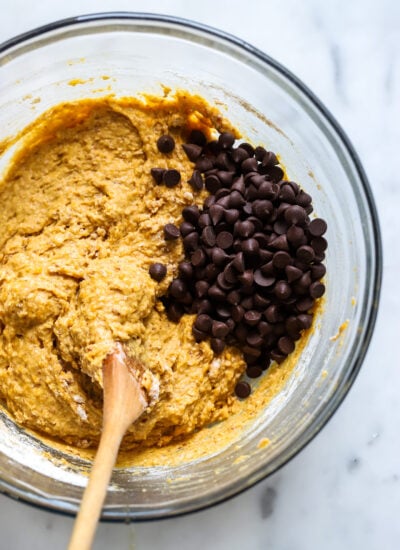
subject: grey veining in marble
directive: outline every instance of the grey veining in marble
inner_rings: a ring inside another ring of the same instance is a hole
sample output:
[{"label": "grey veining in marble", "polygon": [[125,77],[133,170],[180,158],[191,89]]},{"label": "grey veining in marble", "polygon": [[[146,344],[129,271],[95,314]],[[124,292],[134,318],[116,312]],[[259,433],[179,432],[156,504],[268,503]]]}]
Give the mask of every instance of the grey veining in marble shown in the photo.
[{"label": "grey veining in marble", "polygon": [[[344,403],[323,431],[303,452],[277,473],[245,493],[217,507],[181,518],[146,524],[100,526],[94,549],[142,549],[237,550],[397,550],[400,546],[400,439],[400,372],[397,345],[400,335],[400,295],[398,281],[400,270],[400,184],[398,163],[400,146],[400,3],[396,0],[367,1],[268,0],[231,1],[205,0],[200,2],[148,0],[144,3],[138,0],[70,0],[66,2],[14,0],[2,0],[0,23],[0,41],[52,20],[80,13],[118,9],[168,13],[201,21],[237,35],[270,54],[293,71],[314,91],[333,113],[353,141],[368,174],[380,214],[384,247],[384,282],[379,316],[374,336],[360,375]],[[71,519],[44,512],[0,496],[0,550],[65,549],[72,523]]]}]

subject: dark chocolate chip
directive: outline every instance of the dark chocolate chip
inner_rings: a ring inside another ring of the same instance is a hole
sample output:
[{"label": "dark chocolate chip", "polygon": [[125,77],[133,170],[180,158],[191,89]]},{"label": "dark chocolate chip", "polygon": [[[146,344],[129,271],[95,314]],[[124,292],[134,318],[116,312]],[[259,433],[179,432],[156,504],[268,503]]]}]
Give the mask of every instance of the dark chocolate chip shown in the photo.
[{"label": "dark chocolate chip", "polygon": [[226,324],[226,323],[219,321],[213,321],[212,326],[212,333],[214,337],[218,338],[223,339],[227,336],[229,332],[229,328]]},{"label": "dark chocolate chip", "polygon": [[243,307],[239,305],[237,305],[233,307],[231,311],[232,319],[233,319],[235,323],[239,323],[243,318],[244,314],[245,311]]},{"label": "dark chocolate chip", "polygon": [[307,329],[311,327],[312,323],[312,315],[311,315],[303,313],[297,316],[297,318],[296,318],[299,324],[301,329]]},{"label": "dark chocolate chip", "polygon": [[285,267],[285,272],[289,283],[295,281],[301,277],[303,273],[303,271],[294,266],[290,265],[289,265]]},{"label": "dark chocolate chip", "polygon": [[186,252],[190,252],[195,250],[198,246],[199,241],[199,237],[197,233],[196,232],[192,232],[187,235],[183,238],[183,244]]},{"label": "dark chocolate chip", "polygon": [[320,279],[325,275],[326,271],[326,269],[324,265],[322,264],[315,264],[311,266],[311,278],[314,280]]},{"label": "dark chocolate chip", "polygon": [[180,232],[182,237],[186,237],[188,235],[193,232],[195,232],[195,226],[188,222],[185,221],[181,223],[180,228]]},{"label": "dark chocolate chip", "polygon": [[206,227],[211,225],[211,220],[210,215],[206,212],[204,212],[199,216],[198,223],[199,228],[203,229]]},{"label": "dark chocolate chip", "polygon": [[232,246],[233,242],[233,238],[232,234],[226,231],[223,231],[217,235],[216,242],[217,246],[225,250]]},{"label": "dark chocolate chip", "polygon": [[208,333],[211,331],[212,325],[213,322],[211,317],[209,315],[205,314],[201,314],[197,316],[197,317],[194,324],[196,328],[206,333]]},{"label": "dark chocolate chip", "polygon": [[167,273],[167,269],[165,265],[161,263],[154,263],[150,265],[149,272],[151,278],[158,282],[161,282],[165,277]]},{"label": "dark chocolate chip", "polygon": [[284,355],[288,355],[294,351],[295,345],[293,341],[290,337],[284,336],[283,336],[279,338],[278,343],[278,348],[280,352]]},{"label": "dark chocolate chip", "polygon": [[284,216],[286,221],[290,224],[295,225],[304,225],[307,216],[305,211],[302,207],[297,205],[293,205],[288,207],[284,212]]},{"label": "dark chocolate chip", "polygon": [[167,315],[169,320],[176,323],[179,321],[184,313],[183,307],[179,304],[177,303],[171,303],[167,308]]},{"label": "dark chocolate chip", "polygon": [[248,154],[251,158],[254,154],[254,147],[250,144],[246,142],[243,142],[237,147],[242,148],[248,153]]},{"label": "dark chocolate chip", "polygon": [[217,338],[211,338],[210,343],[211,348],[214,352],[214,353],[218,355],[221,354],[224,349],[226,344],[225,344],[224,340]]},{"label": "dark chocolate chip", "polygon": [[240,214],[239,210],[235,209],[229,209],[224,211],[224,217],[227,223],[230,224],[234,224],[239,218]]},{"label": "dark chocolate chip", "polygon": [[319,237],[323,235],[326,231],[327,229],[327,225],[326,221],[320,218],[314,218],[310,223],[308,227],[308,230],[310,234],[314,237]]},{"label": "dark chocolate chip", "polygon": [[192,333],[194,337],[196,342],[199,343],[202,341],[206,340],[208,336],[206,332],[201,331],[198,329],[193,325],[192,329]]},{"label": "dark chocolate chip", "polygon": [[257,269],[254,273],[254,280],[257,285],[263,288],[267,288],[272,286],[275,282],[276,278],[272,276],[264,276],[261,271]]},{"label": "dark chocolate chip", "polygon": [[190,262],[184,261],[183,261],[178,264],[178,269],[179,275],[181,278],[189,280],[193,278],[193,268]]},{"label": "dark chocolate chip", "polygon": [[194,267],[197,267],[205,265],[206,261],[206,255],[203,249],[199,248],[198,249],[194,251],[191,257],[191,262]]},{"label": "dark chocolate chip", "polygon": [[156,183],[156,184],[160,185],[163,181],[163,177],[165,170],[166,169],[160,168],[152,168],[151,170],[151,174]]},{"label": "dark chocolate chip", "polygon": [[178,227],[171,223],[169,223],[164,226],[164,236],[165,240],[174,240],[178,239],[180,235],[180,231]]},{"label": "dark chocolate chip", "polygon": [[254,275],[252,270],[247,270],[242,273],[243,274],[238,275],[238,279],[242,284],[245,287],[251,287],[253,283],[254,279]]},{"label": "dark chocolate chip", "polygon": [[243,148],[239,147],[238,148],[233,150],[231,156],[232,159],[235,163],[240,164],[249,157],[249,153]]},{"label": "dark chocolate chip", "polygon": [[160,152],[164,154],[165,154],[169,153],[173,151],[175,147],[175,142],[172,136],[168,135],[163,135],[158,138],[157,143],[157,147]]},{"label": "dark chocolate chip", "polygon": [[213,169],[213,163],[209,157],[205,157],[204,155],[201,155],[197,160],[195,164],[195,168],[201,172],[206,172],[209,170]]},{"label": "dark chocolate chip", "polygon": [[262,162],[262,166],[273,166],[277,164],[278,164],[278,160],[276,156],[273,152],[266,152],[261,162]]},{"label": "dark chocolate chip", "polygon": [[235,389],[235,393],[237,397],[242,398],[246,398],[250,395],[251,391],[251,387],[247,382],[241,381],[236,384]]},{"label": "dark chocolate chip", "polygon": [[203,132],[197,129],[193,129],[195,130],[192,130],[189,136],[188,143],[189,143],[195,144],[201,147],[205,146],[207,142],[207,139]]},{"label": "dark chocolate chip", "polygon": [[191,162],[196,162],[197,158],[198,159],[202,152],[202,147],[193,143],[188,143],[190,144],[183,144],[182,146],[187,156]]},{"label": "dark chocolate chip", "polygon": [[261,319],[261,314],[259,311],[253,310],[248,310],[244,315],[244,320],[248,325],[252,326],[256,326],[259,322]]},{"label": "dark chocolate chip", "polygon": [[209,288],[210,286],[208,282],[203,280],[200,280],[195,283],[195,292],[197,297],[200,298],[204,298],[208,293]]},{"label": "dark chocolate chip", "polygon": [[221,182],[217,175],[210,175],[206,177],[205,182],[205,186],[208,191],[213,194],[215,194],[222,186]]},{"label": "dark chocolate chip", "polygon": [[218,222],[220,222],[224,216],[225,210],[221,205],[215,204],[210,207],[209,211],[209,215],[212,222],[214,226],[218,224]]},{"label": "dark chocolate chip", "polygon": [[169,169],[164,172],[163,177],[163,181],[166,186],[170,188],[174,187],[179,183],[181,179],[181,175],[179,171],[174,169]]},{"label": "dark chocolate chip", "polygon": [[209,247],[213,247],[214,246],[216,242],[216,238],[214,230],[212,226],[206,226],[203,230],[201,235],[203,243],[207,246]]},{"label": "dark chocolate chip", "polygon": [[178,278],[172,281],[169,287],[169,294],[173,297],[178,299],[183,298],[187,290],[187,287],[184,281]]},{"label": "dark chocolate chip", "polygon": [[247,173],[251,171],[257,171],[258,163],[256,159],[254,158],[248,158],[241,163],[241,168],[244,173]]},{"label": "dark chocolate chip", "polygon": [[259,242],[256,239],[252,238],[248,238],[250,239],[243,240],[241,245],[242,251],[245,256],[253,257],[258,255],[260,248]]},{"label": "dark chocolate chip", "polygon": [[306,245],[302,245],[304,246],[299,247],[296,252],[296,257],[300,260],[306,263],[310,263],[314,260],[315,254],[314,249],[310,246]]},{"label": "dark chocolate chip", "polygon": [[272,261],[274,267],[279,269],[283,269],[291,263],[292,261],[291,257],[289,253],[284,251],[279,251],[274,254]]},{"label": "dark chocolate chip", "polygon": [[327,246],[327,242],[325,238],[323,237],[316,237],[312,239],[310,244],[316,255],[320,255],[326,250]]},{"label": "dark chocolate chip", "polygon": [[310,285],[309,290],[310,296],[315,299],[321,297],[325,292],[325,285],[317,281],[315,281]]},{"label": "dark chocolate chip", "polygon": [[203,189],[204,183],[201,174],[199,170],[194,170],[191,177],[188,181],[188,182],[195,191],[199,191]]},{"label": "dark chocolate chip", "polygon": [[219,146],[223,149],[228,149],[232,147],[235,141],[235,139],[234,135],[230,132],[223,132],[219,135],[218,140]]},{"label": "dark chocolate chip", "polygon": [[190,206],[187,206],[183,208],[182,213],[184,220],[194,225],[196,225],[200,215],[200,212],[198,206],[194,205]]},{"label": "dark chocolate chip", "polygon": [[275,286],[274,288],[274,292],[276,296],[279,300],[285,300],[291,296],[292,292],[290,285],[285,281],[278,281]]}]

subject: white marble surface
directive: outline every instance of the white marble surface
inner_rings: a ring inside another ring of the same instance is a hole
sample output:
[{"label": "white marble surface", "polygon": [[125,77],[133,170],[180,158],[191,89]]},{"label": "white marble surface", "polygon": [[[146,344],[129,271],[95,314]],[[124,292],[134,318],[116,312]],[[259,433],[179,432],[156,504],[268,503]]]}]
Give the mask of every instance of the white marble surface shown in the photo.
[{"label": "white marble surface", "polygon": [[[197,3],[184,0],[116,0],[69,0],[65,2],[50,0],[1,0],[0,40],[53,20],[77,14],[115,9],[167,13],[195,19],[238,35],[262,49],[290,68],[321,98],[347,131],[362,159],[374,191],[381,219],[384,245],[384,282],[379,317],[372,343],[360,374],[345,402],[320,435],[296,458],[279,472],[244,494],[218,507],[182,518],[145,524],[100,526],[94,549],[185,549],[313,550],[397,550],[400,546],[400,449],[399,436],[400,416],[399,363],[397,345],[400,334],[400,294],[397,281],[400,271],[400,249],[398,244],[400,232],[400,187],[398,163],[400,138],[400,3],[396,0],[367,1],[263,0],[203,0]],[[6,550],[63,549],[66,545],[73,520],[34,509],[0,495],[0,548]]]}]

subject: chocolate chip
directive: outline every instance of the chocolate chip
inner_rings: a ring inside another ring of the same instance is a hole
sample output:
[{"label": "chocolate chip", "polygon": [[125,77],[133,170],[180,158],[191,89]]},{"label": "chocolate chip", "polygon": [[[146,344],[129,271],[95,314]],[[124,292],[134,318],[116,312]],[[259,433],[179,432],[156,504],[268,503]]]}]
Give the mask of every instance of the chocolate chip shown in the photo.
[{"label": "chocolate chip", "polygon": [[226,264],[226,263],[229,259],[229,255],[222,249],[218,247],[213,247],[212,251],[211,256],[213,263],[217,266],[222,266]]},{"label": "chocolate chip", "polygon": [[247,238],[251,237],[254,233],[255,229],[254,225],[251,221],[245,220],[244,221],[238,220],[235,225],[234,229],[236,234],[238,234],[239,237],[243,238]]},{"label": "chocolate chip", "polygon": [[221,205],[215,204],[210,207],[209,212],[210,217],[212,222],[214,226],[218,224],[218,222],[220,222],[224,216],[225,210]]},{"label": "chocolate chip", "polygon": [[180,224],[180,232],[182,237],[184,237],[195,231],[195,226],[190,223],[186,221],[185,221]]},{"label": "chocolate chip", "polygon": [[202,152],[202,147],[198,145],[191,143],[187,144],[183,144],[182,147],[184,150],[187,156],[191,162],[196,162],[197,158],[198,159]]},{"label": "chocolate chip", "polygon": [[216,238],[214,230],[212,226],[208,226],[203,229],[201,236],[202,240],[205,245],[209,247],[213,247],[214,246],[216,242]]},{"label": "chocolate chip", "polygon": [[300,278],[303,274],[302,270],[297,268],[297,267],[291,265],[287,265],[289,266],[286,266],[285,271],[289,283],[290,283]]},{"label": "chocolate chip", "polygon": [[207,172],[207,171],[212,169],[213,167],[213,163],[210,158],[206,157],[202,154],[197,160],[195,164],[195,169],[203,173],[203,172]]},{"label": "chocolate chip", "polygon": [[303,313],[306,312],[312,308],[315,302],[313,298],[309,297],[306,297],[301,299],[296,302],[296,308],[299,312]]},{"label": "chocolate chip", "polygon": [[310,296],[315,299],[321,297],[325,292],[325,288],[324,284],[323,284],[318,281],[316,281],[310,285],[309,290]]},{"label": "chocolate chip", "polygon": [[243,148],[239,147],[238,148],[233,150],[231,154],[232,159],[235,163],[240,164],[249,157],[249,153]]},{"label": "chocolate chip", "polygon": [[227,223],[230,224],[234,224],[239,218],[240,214],[239,210],[235,209],[229,209],[224,211],[224,217]]},{"label": "chocolate chip", "polygon": [[254,273],[254,280],[257,285],[263,288],[267,288],[272,286],[275,282],[276,278],[272,276],[264,276],[260,270],[256,270]]},{"label": "chocolate chip", "polygon": [[165,154],[169,153],[173,151],[175,147],[175,142],[172,136],[168,135],[164,135],[160,137],[159,137],[157,141],[157,147],[160,152],[164,154]]},{"label": "chocolate chip", "polygon": [[277,164],[279,162],[276,156],[273,152],[266,152],[261,162],[262,162],[262,166],[273,166]]},{"label": "chocolate chip", "polygon": [[292,352],[294,351],[295,346],[293,341],[290,337],[284,336],[282,336],[278,341],[278,348],[283,355],[288,355]]},{"label": "chocolate chip", "polygon": [[163,174],[163,181],[165,185],[169,188],[175,187],[180,181],[181,177],[180,173],[178,170],[172,169],[168,169],[170,170],[166,170]]},{"label": "chocolate chip", "polygon": [[161,282],[165,277],[167,273],[167,269],[165,265],[160,263],[154,263],[150,265],[149,272],[151,278],[158,282]]},{"label": "chocolate chip", "polygon": [[284,251],[279,251],[274,254],[272,261],[274,267],[279,269],[283,269],[291,263],[292,261],[291,257],[289,253]]},{"label": "chocolate chip", "polygon": [[183,244],[186,252],[190,252],[195,250],[198,246],[199,238],[198,234],[196,232],[192,232],[185,236],[183,240]]},{"label": "chocolate chip", "polygon": [[164,226],[163,232],[164,230],[164,236],[165,240],[169,241],[170,240],[174,240],[178,239],[180,235],[180,231],[178,227],[171,223],[169,223]]},{"label": "chocolate chip", "polygon": [[195,191],[199,191],[203,189],[204,183],[201,174],[199,170],[194,170],[191,177],[188,181],[188,182]]},{"label": "chocolate chip", "polygon": [[223,149],[227,149],[231,148],[235,141],[235,139],[234,135],[230,132],[224,132],[222,133],[221,133],[218,139],[219,146]]},{"label": "chocolate chip", "polygon": [[184,279],[188,279],[189,280],[193,278],[193,268],[190,262],[184,261],[183,261],[178,264],[178,272],[180,277]]},{"label": "chocolate chip", "polygon": [[312,239],[310,244],[316,255],[320,255],[321,254],[326,250],[327,246],[327,242],[325,238],[323,237],[316,237]]},{"label": "chocolate chip", "polygon": [[227,299],[228,303],[235,306],[239,304],[240,302],[240,298],[241,298],[240,294],[237,290],[233,290],[227,294]]},{"label": "chocolate chip", "polygon": [[243,274],[238,275],[238,279],[242,284],[245,287],[251,287],[253,283],[254,279],[254,275],[252,270],[247,270],[242,273]]},{"label": "chocolate chip", "polygon": [[208,292],[210,286],[208,282],[203,280],[202,280],[195,282],[195,292],[197,297],[200,298],[207,296]]},{"label": "chocolate chip", "polygon": [[270,241],[269,245],[273,248],[285,251],[289,251],[289,248],[286,235],[284,234],[280,235],[271,241]]},{"label": "chocolate chip", "polygon": [[192,328],[192,333],[194,337],[196,342],[199,343],[207,339],[208,336],[207,333],[201,331],[194,326]]},{"label": "chocolate chip", "polygon": [[324,265],[320,263],[319,264],[315,264],[311,266],[311,277],[313,280],[320,279],[325,275],[326,271],[326,269]]},{"label": "chocolate chip", "polygon": [[221,354],[225,347],[225,343],[223,339],[215,338],[211,338],[210,343],[211,348],[214,352],[214,353],[218,355]]},{"label": "chocolate chip", "polygon": [[287,239],[293,246],[297,247],[301,245],[306,244],[307,240],[305,236],[304,232],[302,228],[297,226],[293,226],[288,229],[287,234]]},{"label": "chocolate chip", "polygon": [[211,225],[211,219],[210,215],[206,212],[204,212],[199,216],[198,223],[199,228],[203,229],[206,227]]},{"label": "chocolate chip", "polygon": [[184,220],[194,225],[196,225],[200,215],[200,212],[198,206],[194,205],[190,206],[187,206],[183,208],[182,212],[182,216]]},{"label": "chocolate chip", "polygon": [[296,252],[296,257],[300,260],[304,262],[309,263],[313,261],[315,256],[315,253],[313,248],[307,245],[306,245],[299,247]]},{"label": "chocolate chip", "polygon": [[259,251],[260,247],[260,246],[257,240],[253,238],[250,238],[243,241],[241,246],[243,254],[246,256],[251,256],[253,257],[257,255]]},{"label": "chocolate chip", "polygon": [[174,303],[167,306],[167,313],[168,319],[172,321],[173,322],[178,322],[181,318],[184,313],[183,307],[179,304],[178,303]]},{"label": "chocolate chip", "polygon": [[244,320],[248,325],[252,326],[256,326],[259,322],[261,319],[261,314],[259,311],[253,310],[248,310],[244,315]]},{"label": "chocolate chip", "polygon": [[243,318],[245,311],[243,307],[239,305],[237,305],[233,307],[231,311],[232,319],[233,319],[235,323],[239,323]]},{"label": "chocolate chip", "polygon": [[232,246],[233,242],[233,238],[232,234],[226,231],[223,231],[217,235],[216,242],[217,246],[224,250],[227,249]]},{"label": "chocolate chip", "polygon": [[224,291],[216,285],[215,284],[210,287],[208,291],[208,295],[211,299],[219,301],[224,300],[226,295]]},{"label": "chocolate chip", "polygon": [[191,262],[194,267],[203,266],[206,262],[206,255],[204,251],[200,248],[196,250],[192,254],[191,258]]},{"label": "chocolate chip", "polygon": [[308,227],[308,230],[311,235],[315,237],[319,237],[323,235],[326,232],[327,228],[327,224],[324,219],[318,218],[314,218],[310,223]]},{"label": "chocolate chip", "polygon": [[256,171],[258,167],[258,163],[256,159],[254,158],[248,158],[241,163],[241,168],[244,173],[247,173],[251,171]]},{"label": "chocolate chip", "polygon": [[244,149],[248,154],[248,156],[252,157],[254,154],[254,147],[250,144],[246,142],[240,143],[238,147]]},{"label": "chocolate chip", "polygon": [[169,292],[172,297],[177,298],[182,298],[185,294],[187,290],[187,289],[186,285],[184,281],[180,279],[174,279],[171,283],[169,288]]},{"label": "chocolate chip", "polygon": [[286,221],[290,224],[296,225],[300,225],[300,226],[304,224],[307,216],[305,211],[302,207],[297,205],[293,205],[288,207],[284,212],[284,216]]},{"label": "chocolate chip", "polygon": [[205,186],[208,191],[213,194],[215,194],[222,186],[222,185],[217,175],[210,175],[206,177],[205,182]]},{"label": "chocolate chip", "polygon": [[292,292],[290,285],[287,282],[283,281],[278,281],[275,286],[274,288],[274,292],[276,296],[279,300],[285,300],[291,296]]},{"label": "chocolate chip", "polygon": [[207,144],[207,139],[203,132],[197,129],[193,129],[195,130],[192,130],[189,136],[188,143],[195,144],[201,147],[203,147]]},{"label": "chocolate chip", "polygon": [[194,324],[196,328],[208,334],[211,330],[213,322],[211,317],[205,314],[201,314],[197,316],[197,317]]},{"label": "chocolate chip", "polygon": [[299,314],[296,318],[299,324],[301,329],[307,329],[311,327],[312,321],[312,316],[308,314],[306,314],[302,313],[304,314]]},{"label": "chocolate chip", "polygon": [[242,398],[246,398],[250,395],[251,391],[251,386],[246,382],[241,381],[236,384],[235,389],[235,393],[237,397]]},{"label": "chocolate chip", "polygon": [[213,321],[212,326],[212,332],[213,336],[217,338],[224,339],[227,335],[229,333],[229,329],[227,325],[223,322],[219,321]]},{"label": "chocolate chip", "polygon": [[151,174],[156,183],[156,184],[160,185],[163,181],[163,177],[165,170],[166,169],[160,168],[152,168],[151,170]]}]

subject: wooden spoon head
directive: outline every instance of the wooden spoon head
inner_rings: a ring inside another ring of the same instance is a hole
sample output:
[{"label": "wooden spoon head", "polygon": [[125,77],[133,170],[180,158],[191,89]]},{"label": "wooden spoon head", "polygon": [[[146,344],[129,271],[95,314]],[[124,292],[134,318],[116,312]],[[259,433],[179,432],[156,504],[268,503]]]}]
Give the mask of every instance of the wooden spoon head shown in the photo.
[{"label": "wooden spoon head", "polygon": [[103,416],[103,425],[111,421],[117,426],[123,426],[126,431],[133,422],[142,414],[149,404],[149,401],[145,391],[140,382],[143,366],[138,359],[130,357],[126,354],[121,344],[117,343],[115,348],[105,359],[103,365],[103,389],[104,393]]}]

